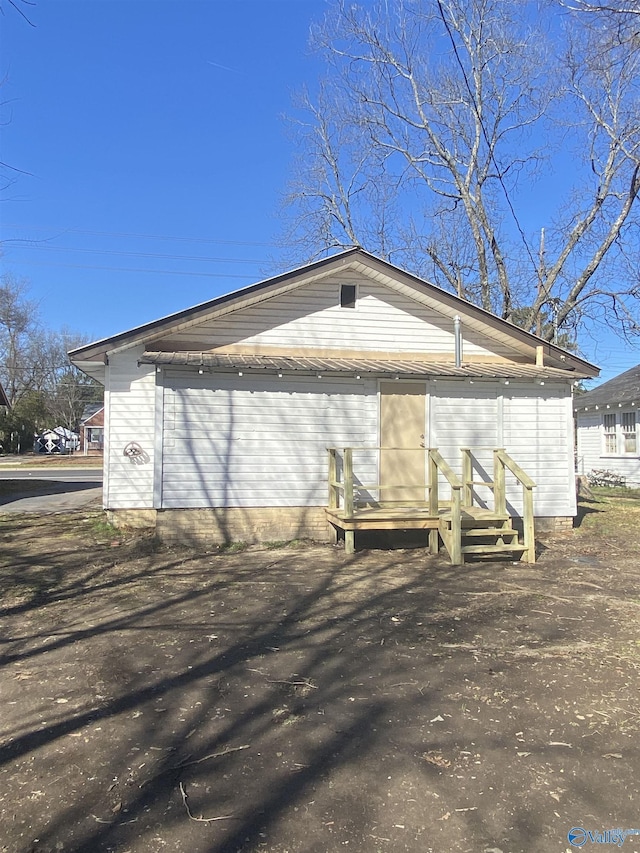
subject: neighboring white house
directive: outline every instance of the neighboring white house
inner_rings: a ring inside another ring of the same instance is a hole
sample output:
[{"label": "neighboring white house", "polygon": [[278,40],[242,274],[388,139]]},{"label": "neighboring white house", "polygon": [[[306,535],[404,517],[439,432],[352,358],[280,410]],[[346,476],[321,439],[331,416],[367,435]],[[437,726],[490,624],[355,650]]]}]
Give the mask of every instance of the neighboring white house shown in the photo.
[{"label": "neighboring white house", "polygon": [[[571,525],[575,510],[572,384],[599,371],[593,365],[359,249],[353,249],[71,352],[72,362],[105,385],[104,505],[116,523],[152,525],[162,537],[257,541],[306,537],[328,540],[332,531],[325,512],[328,498],[327,448],[363,447],[356,476],[360,483],[378,483],[386,477],[380,447],[437,448],[455,472],[462,471],[461,448],[472,448],[476,478],[490,479],[494,448],[504,448],[535,482],[534,505],[537,525]],[[522,507],[521,491],[513,485],[506,490],[510,512],[518,516]],[[479,502],[491,500],[486,487]]]},{"label": "neighboring white house", "polygon": [[640,364],[592,390],[576,397],[574,402],[577,430],[577,473],[587,474],[593,470],[610,472],[624,478],[627,486],[640,487],[640,437],[638,433],[640,398]]}]

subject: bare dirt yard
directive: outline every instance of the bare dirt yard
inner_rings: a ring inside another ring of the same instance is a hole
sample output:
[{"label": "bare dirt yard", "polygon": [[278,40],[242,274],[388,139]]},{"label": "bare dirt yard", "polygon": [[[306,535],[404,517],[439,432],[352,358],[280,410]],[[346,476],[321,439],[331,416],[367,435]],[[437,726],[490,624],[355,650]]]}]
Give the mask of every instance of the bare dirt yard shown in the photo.
[{"label": "bare dirt yard", "polygon": [[[301,543],[228,548],[205,554],[162,547],[146,536],[114,532],[97,511],[55,516],[0,516],[0,850],[18,853],[113,851],[120,853],[260,853],[397,853],[539,853],[596,848],[619,838],[606,831],[640,829],[640,681],[640,501],[613,497],[584,505],[581,525],[571,533],[542,540],[538,564],[474,562],[461,568],[419,550],[368,550],[348,558],[340,548]],[[640,836],[629,834],[622,849],[640,853]]]}]

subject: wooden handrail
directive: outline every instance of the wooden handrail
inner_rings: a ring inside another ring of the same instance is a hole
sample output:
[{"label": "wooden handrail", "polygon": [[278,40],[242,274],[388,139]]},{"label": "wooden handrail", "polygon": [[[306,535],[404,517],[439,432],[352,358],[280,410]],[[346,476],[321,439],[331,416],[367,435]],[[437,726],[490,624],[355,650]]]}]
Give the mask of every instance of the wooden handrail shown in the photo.
[{"label": "wooden handrail", "polygon": [[[461,492],[463,485],[458,477],[436,448],[430,448],[428,452],[429,466],[429,478],[431,487],[429,504],[431,513],[438,515],[438,471],[440,471],[447,481],[451,489],[451,524],[449,542],[450,559],[453,565],[462,565],[462,542],[461,529],[462,525],[461,508]],[[435,539],[430,539],[430,548],[432,553],[437,552],[437,545]]]},{"label": "wooden handrail", "polygon": [[[400,448],[364,446],[360,447],[333,447],[327,448],[328,458],[328,488],[329,492],[328,503],[328,509],[338,509],[340,505],[340,498],[342,495],[344,513],[353,512],[353,504],[355,495],[364,491],[372,492],[390,488],[401,490],[416,490],[416,484],[392,483],[378,483],[364,484],[355,482],[353,463],[354,452],[394,449],[413,451],[417,448]],[[341,454],[343,462],[343,480],[338,479],[338,459]],[[432,486],[428,483],[418,486],[428,492],[431,492]],[[421,449],[426,453],[426,449]]]},{"label": "wooden handrail", "polygon": [[526,548],[525,557],[527,562],[534,563],[536,558],[535,551],[535,534],[533,496],[533,489],[536,485],[526,472],[514,461],[504,449],[495,449],[494,454],[495,504],[496,512],[506,514],[506,494],[505,469],[509,470],[521,484],[523,489],[523,543]]},{"label": "wooden handrail", "polygon": [[443,475],[453,489],[462,489],[462,483],[458,477],[437,449],[431,448],[428,450],[429,456],[435,463],[438,469]]},{"label": "wooden handrail", "polygon": [[533,488],[537,485],[522,468],[509,456],[504,449],[499,449],[495,451],[497,457],[503,463],[526,488]]},{"label": "wooden handrail", "polygon": [[346,516],[349,517],[353,516],[354,502],[354,486],[353,459],[352,448],[349,447],[344,449],[343,464],[344,490],[344,508]]},{"label": "wooden handrail", "polygon": [[[354,482],[354,492],[371,491],[378,491],[382,489],[410,489],[414,490],[417,488],[428,490],[432,487],[428,484],[421,484],[418,486],[415,484],[406,484],[390,482],[381,483],[363,484]],[[344,484],[340,481],[335,481],[332,483],[328,483],[343,491],[344,489]]]},{"label": "wooden handrail", "polygon": [[331,509],[337,509],[339,505],[339,490],[344,487],[337,481],[337,451],[334,447],[327,450],[329,463],[328,468],[328,507]]},{"label": "wooden handrail", "polygon": [[464,506],[473,506],[473,471],[472,454],[470,448],[461,448],[462,456],[462,471],[463,491],[462,493]]}]

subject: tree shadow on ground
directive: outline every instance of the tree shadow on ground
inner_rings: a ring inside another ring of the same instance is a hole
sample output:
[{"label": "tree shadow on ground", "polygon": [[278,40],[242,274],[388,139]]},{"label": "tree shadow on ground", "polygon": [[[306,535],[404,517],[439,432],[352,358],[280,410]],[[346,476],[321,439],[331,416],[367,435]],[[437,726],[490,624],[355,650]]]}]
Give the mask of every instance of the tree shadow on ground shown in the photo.
[{"label": "tree shadow on ground", "polygon": [[[622,806],[640,761],[631,741],[604,798],[583,782],[601,766],[602,754],[622,749],[600,733],[578,739],[558,678],[557,654],[574,685],[598,668],[581,644],[590,604],[573,600],[552,582],[553,566],[476,564],[454,567],[421,551],[359,553],[349,558],[339,549],[322,547],[201,554],[131,541],[114,546],[74,527],[34,520],[2,526],[6,581],[32,571],[48,580],[21,590],[19,600],[4,602],[1,669],[5,705],[0,752],[0,813],[15,851],[96,851],[167,849],[181,853],[302,850],[322,853],[345,848],[358,851],[407,850],[550,849],[549,838],[564,822],[552,816],[561,796],[563,813],[601,815],[615,803],[620,822],[632,821],[632,804]],[[624,705],[626,671],[612,676],[618,704]],[[41,543],[36,552],[27,546],[28,537]]]},{"label": "tree shadow on ground", "polygon": [[577,513],[574,522],[574,528],[582,528],[585,518],[594,513],[602,513],[606,512],[606,509],[601,502],[595,499],[582,499],[578,502]]}]

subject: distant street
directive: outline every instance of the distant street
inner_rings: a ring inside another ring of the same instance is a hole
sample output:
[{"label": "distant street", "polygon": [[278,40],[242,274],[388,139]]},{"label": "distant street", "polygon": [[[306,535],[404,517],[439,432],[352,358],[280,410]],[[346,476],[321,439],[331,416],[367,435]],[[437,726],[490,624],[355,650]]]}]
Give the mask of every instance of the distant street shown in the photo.
[{"label": "distant street", "polygon": [[[48,513],[64,512],[81,509],[94,502],[99,507],[102,494],[102,468],[80,468],[76,466],[67,468],[23,468],[0,468],[0,513],[21,513],[25,512]],[[13,481],[16,487],[2,488],[2,481]],[[24,488],[19,484],[24,480]]]},{"label": "distant street", "polygon": [[0,467],[0,480],[51,480],[61,482],[84,482],[102,484],[103,473],[101,468],[80,468],[76,466],[67,468],[26,468],[22,467],[10,468]]}]

